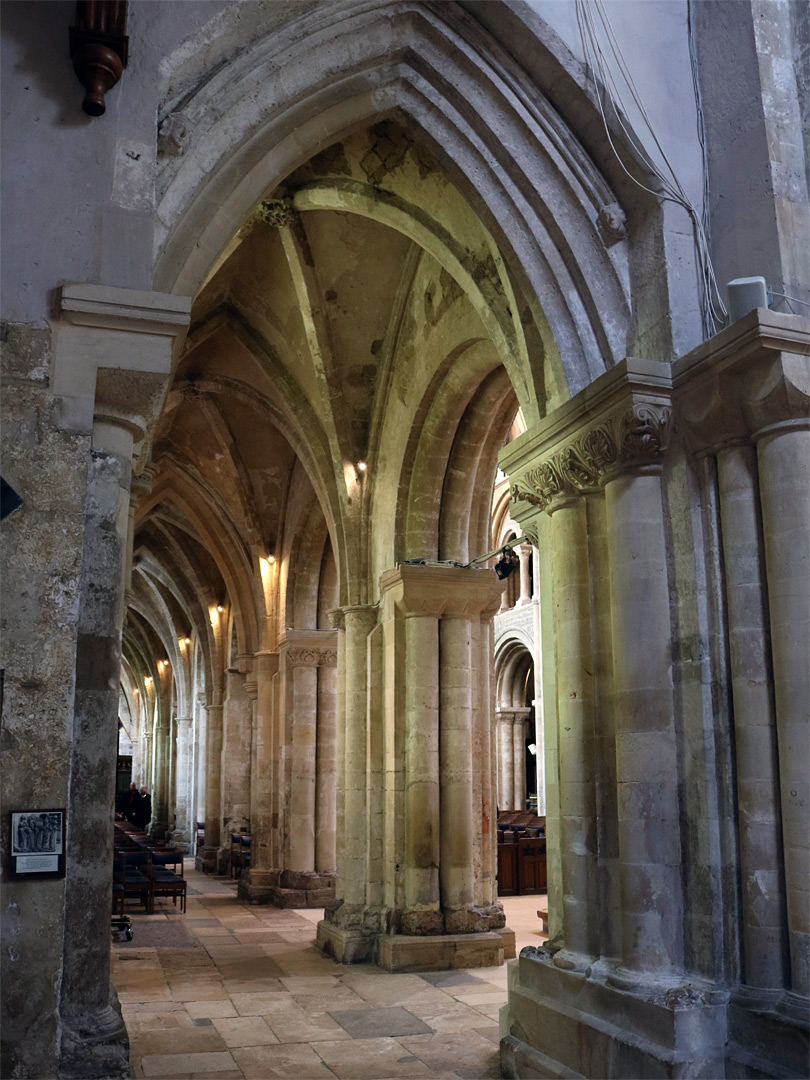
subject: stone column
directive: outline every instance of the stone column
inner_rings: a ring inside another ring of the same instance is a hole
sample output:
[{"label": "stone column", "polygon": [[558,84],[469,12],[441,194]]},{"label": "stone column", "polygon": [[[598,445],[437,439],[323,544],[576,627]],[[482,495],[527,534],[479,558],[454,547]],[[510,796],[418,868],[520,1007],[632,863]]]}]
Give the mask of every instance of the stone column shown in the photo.
[{"label": "stone column", "polygon": [[362,905],[365,900],[366,857],[364,828],[358,826],[365,821],[366,719],[366,688],[367,638],[377,618],[377,607],[351,606],[343,609],[345,624],[345,706],[343,796],[344,830],[338,849],[336,891],[346,904]]},{"label": "stone column", "polygon": [[222,781],[222,823],[223,833],[220,838],[219,868],[221,873],[228,864],[230,855],[230,833],[250,828],[250,769],[252,726],[251,706],[246,687],[247,673],[252,658],[241,654],[237,659],[239,671],[228,670],[225,676],[226,692],[223,704],[221,777]]},{"label": "stone column", "polygon": [[760,514],[756,451],[749,443],[737,443],[718,452],[717,459],[726,592],[730,629],[729,644],[734,712],[742,899],[744,975],[748,987],[779,988],[786,985],[784,948],[785,932],[780,804],[772,674],[769,661],[768,606]]},{"label": "stone column", "polygon": [[177,756],[176,807],[176,818],[174,840],[176,845],[185,851],[189,850],[194,825],[189,820],[189,809],[191,798],[191,738],[193,719],[189,718],[177,718],[176,723]]},{"label": "stone column", "polygon": [[76,667],[67,822],[62,965],[59,1012],[61,1027],[59,1075],[124,1075],[128,1068],[126,1034],[109,981],[110,936],[109,931],[118,698],[130,489],[135,444],[144,457],[148,449],[148,433],[157,418],[169,380],[173,346],[188,324],[189,298],[74,283],[63,286],[59,300],[61,318],[49,385],[71,427],[93,437],[89,450],[76,647]]},{"label": "stone column", "polygon": [[616,745],[622,909],[622,965],[625,972],[637,974],[676,972],[682,966],[682,893],[677,750],[673,711],[668,577],[660,474],[653,466],[641,466],[639,471],[623,471],[607,484],[605,499],[609,561],[616,729]]},{"label": "stone column", "polygon": [[514,797],[514,747],[513,734],[514,712],[501,709],[497,714],[498,746],[498,773],[499,779],[498,806],[499,810],[508,811],[516,809]]},{"label": "stone column", "polygon": [[288,677],[291,683],[291,702],[288,698],[287,708],[291,710],[291,725],[292,731],[289,830],[289,870],[313,874],[315,865],[315,790],[317,699],[317,665],[293,662]]},{"label": "stone column", "polygon": [[146,786],[148,791],[152,791],[153,787],[153,739],[154,735],[152,730],[144,730],[142,738],[143,744],[143,750],[142,767],[139,782],[139,786]]},{"label": "stone column", "polygon": [[520,595],[516,606],[524,606],[532,603],[532,593],[530,567],[533,554],[533,549],[531,544],[527,542],[522,542],[518,548],[520,583]]},{"label": "stone column", "polygon": [[737,767],[737,799],[744,952],[740,975],[745,991],[735,994],[735,1004],[746,1011],[736,1025],[739,1039],[761,1046],[760,1018],[786,986],[776,1010],[787,1014],[791,1027],[769,1036],[785,1068],[794,1068],[792,1025],[797,1017],[806,1023],[808,1005],[810,789],[807,773],[810,702],[808,663],[810,608],[810,421],[810,325],[806,319],[760,310],[749,314],[675,365],[675,385],[691,451],[717,455]]},{"label": "stone column", "polygon": [[273,890],[278,884],[279,868],[274,859],[274,833],[277,828],[273,821],[272,796],[278,782],[277,769],[274,753],[276,717],[274,679],[279,669],[279,656],[277,652],[262,650],[254,654],[253,660],[256,689],[254,744],[255,773],[251,786],[251,865],[249,870],[242,870],[239,881],[239,897],[253,903],[271,903]]},{"label": "stone column", "polygon": [[596,902],[597,898],[592,656],[587,524],[584,498],[562,498],[551,506],[554,615],[557,644],[557,690],[559,777],[561,816],[561,857],[563,881],[563,921],[565,949],[554,958],[557,965],[579,969],[588,966],[590,957],[598,955]]},{"label": "stone column", "polygon": [[408,934],[440,933],[443,928],[439,889],[440,841],[439,816],[440,785],[439,780],[439,640],[437,615],[418,611],[405,611],[405,654],[404,663],[406,678],[404,705],[405,714],[405,791],[404,795],[405,841],[403,931]]},{"label": "stone column", "polygon": [[762,505],[779,756],[779,769],[790,960],[790,989],[805,1000],[810,992],[810,782],[807,769],[810,758],[810,668],[808,657],[810,630],[810,425],[807,418],[808,385],[805,380],[802,406],[805,416],[767,426],[755,433]]},{"label": "stone column", "polygon": [[[501,905],[475,909],[476,875],[472,829],[482,829],[481,816],[473,813],[473,804],[482,805],[481,785],[473,786],[472,737],[473,733],[472,672],[472,643],[483,615],[490,619],[500,599],[500,587],[492,572],[462,571],[439,566],[402,566],[381,578],[386,610],[402,623],[403,653],[390,655],[384,666],[386,680],[393,678],[405,710],[403,800],[404,825],[402,934],[410,935],[485,933],[504,924]],[[489,701],[477,703],[488,712]]]},{"label": "stone column", "polygon": [[526,809],[526,730],[527,722],[526,711],[515,711],[512,731],[513,745],[513,766],[514,774],[513,789],[515,809],[522,811]]},{"label": "stone column", "polygon": [[171,708],[173,680],[171,667],[159,664],[155,681],[155,705],[156,715],[154,749],[154,770],[152,794],[152,816],[149,832],[159,838],[165,837],[169,828],[171,800],[170,792],[172,743]]},{"label": "stone column", "polygon": [[440,621],[440,708],[441,726],[439,735],[440,797],[440,892],[446,932],[462,933],[471,930],[470,908],[474,905],[473,833],[482,827],[480,816],[473,813],[473,733],[471,621],[467,616],[449,614]]},{"label": "stone column", "polygon": [[222,840],[222,828],[221,775],[223,736],[223,709],[221,691],[214,691],[214,703],[205,706],[206,720],[206,750],[204,846],[202,852],[198,852],[196,861],[197,869],[210,873],[216,873],[218,869],[218,854]]},{"label": "stone column", "polygon": [[329,663],[318,667],[317,709],[316,792],[315,869],[318,874],[334,874],[336,854],[336,733],[337,682],[336,653],[333,653]]},{"label": "stone column", "polygon": [[372,953],[376,926],[368,916],[367,903],[366,761],[367,753],[367,668],[368,637],[377,620],[377,607],[358,605],[337,609],[329,613],[331,624],[337,631],[337,726],[336,859],[335,900],[327,906],[324,920],[318,924],[317,946],[340,962],[349,963],[368,959]]}]

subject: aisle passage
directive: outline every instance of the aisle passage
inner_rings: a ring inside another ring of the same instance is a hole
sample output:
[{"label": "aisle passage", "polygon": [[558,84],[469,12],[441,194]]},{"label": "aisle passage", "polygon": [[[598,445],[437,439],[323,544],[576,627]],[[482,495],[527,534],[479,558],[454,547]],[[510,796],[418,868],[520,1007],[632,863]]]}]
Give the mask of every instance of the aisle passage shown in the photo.
[{"label": "aisle passage", "polygon": [[[206,1077],[215,1080],[308,1080],[383,1080],[390,1077],[467,1078],[499,1077],[497,1012],[506,999],[506,967],[440,973],[391,975],[370,964],[343,967],[321,956],[314,947],[315,927],[320,911],[287,911],[243,904],[235,896],[235,884],[196,873],[187,861],[188,911],[183,917],[168,899],[157,903],[153,916],[136,916],[134,941],[114,943],[112,978],[122,1003],[136,1076],[150,1078]],[[536,912],[540,896],[511,898],[508,921],[517,923],[517,945],[540,942]]]}]

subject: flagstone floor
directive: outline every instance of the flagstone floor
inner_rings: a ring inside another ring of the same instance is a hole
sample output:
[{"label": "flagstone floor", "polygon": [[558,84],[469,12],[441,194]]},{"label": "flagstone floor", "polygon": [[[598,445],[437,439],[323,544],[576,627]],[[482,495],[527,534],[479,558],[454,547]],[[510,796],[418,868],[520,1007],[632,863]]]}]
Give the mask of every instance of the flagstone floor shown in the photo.
[{"label": "flagstone floor", "polygon": [[[293,911],[246,905],[236,898],[236,883],[197,874],[190,859],[185,870],[190,883],[186,916],[168,900],[157,902],[154,916],[133,916],[133,942],[114,941],[112,978],[122,1004],[136,1076],[148,1080],[181,1080],[199,1077],[214,1080],[385,1080],[397,1077],[423,1077],[427,1080],[476,1080],[500,1076],[498,1057],[498,1011],[506,999],[506,967],[423,974],[390,974],[371,964],[340,966],[318,954],[313,942],[320,911]],[[536,910],[545,904],[545,896],[504,898],[508,925],[515,930],[517,949],[542,941]]]}]

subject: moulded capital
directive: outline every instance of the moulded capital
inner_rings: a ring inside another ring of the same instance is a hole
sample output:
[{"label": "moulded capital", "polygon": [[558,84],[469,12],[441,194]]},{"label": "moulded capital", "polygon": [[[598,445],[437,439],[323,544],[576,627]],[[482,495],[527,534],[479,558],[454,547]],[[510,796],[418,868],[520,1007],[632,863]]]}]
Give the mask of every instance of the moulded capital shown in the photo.
[{"label": "moulded capital", "polygon": [[393,602],[406,617],[420,616],[449,617],[487,617],[495,614],[500,606],[502,587],[493,570],[471,569],[438,564],[402,564],[394,570],[388,571],[381,576],[382,597]]},{"label": "moulded capital", "polygon": [[669,365],[629,357],[502,450],[499,459],[501,467],[510,477],[511,513],[534,543],[537,538],[537,512],[552,511],[600,488],[615,475],[625,471],[658,469],[669,445],[671,409],[671,378]]},{"label": "moulded capital", "polygon": [[696,453],[713,452],[738,441],[755,440],[770,429],[807,423],[810,416],[810,319],[759,309],[750,313],[676,362],[673,368],[674,399],[677,405],[679,421],[689,448]]}]

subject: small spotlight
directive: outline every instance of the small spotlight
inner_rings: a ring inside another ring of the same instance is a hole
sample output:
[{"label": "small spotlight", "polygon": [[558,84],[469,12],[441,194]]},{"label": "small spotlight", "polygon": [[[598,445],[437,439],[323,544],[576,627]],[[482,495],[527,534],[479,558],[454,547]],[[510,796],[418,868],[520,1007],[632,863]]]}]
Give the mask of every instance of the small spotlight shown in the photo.
[{"label": "small spotlight", "polygon": [[147,676],[144,680],[146,684],[150,684],[154,681],[153,680],[151,676]]},{"label": "small spotlight", "polygon": [[495,565],[494,568],[497,577],[501,580],[508,578],[513,571],[519,566],[519,558],[510,547],[505,547],[501,557]]},{"label": "small spotlight", "polygon": [[362,473],[367,470],[367,463],[364,461],[359,461],[356,466],[358,471]]},{"label": "small spotlight", "polygon": [[133,692],[134,695],[138,695],[139,693],[139,691],[137,687],[134,687],[132,692]]},{"label": "small spotlight", "polygon": [[269,565],[274,565],[276,560],[274,555],[271,554],[267,556],[267,561]]},{"label": "small spotlight", "polygon": [[218,604],[216,610],[221,613],[224,609],[222,604]]},{"label": "small spotlight", "polygon": [[191,641],[190,637],[185,637],[183,640],[186,645],[190,644],[192,642]]}]

